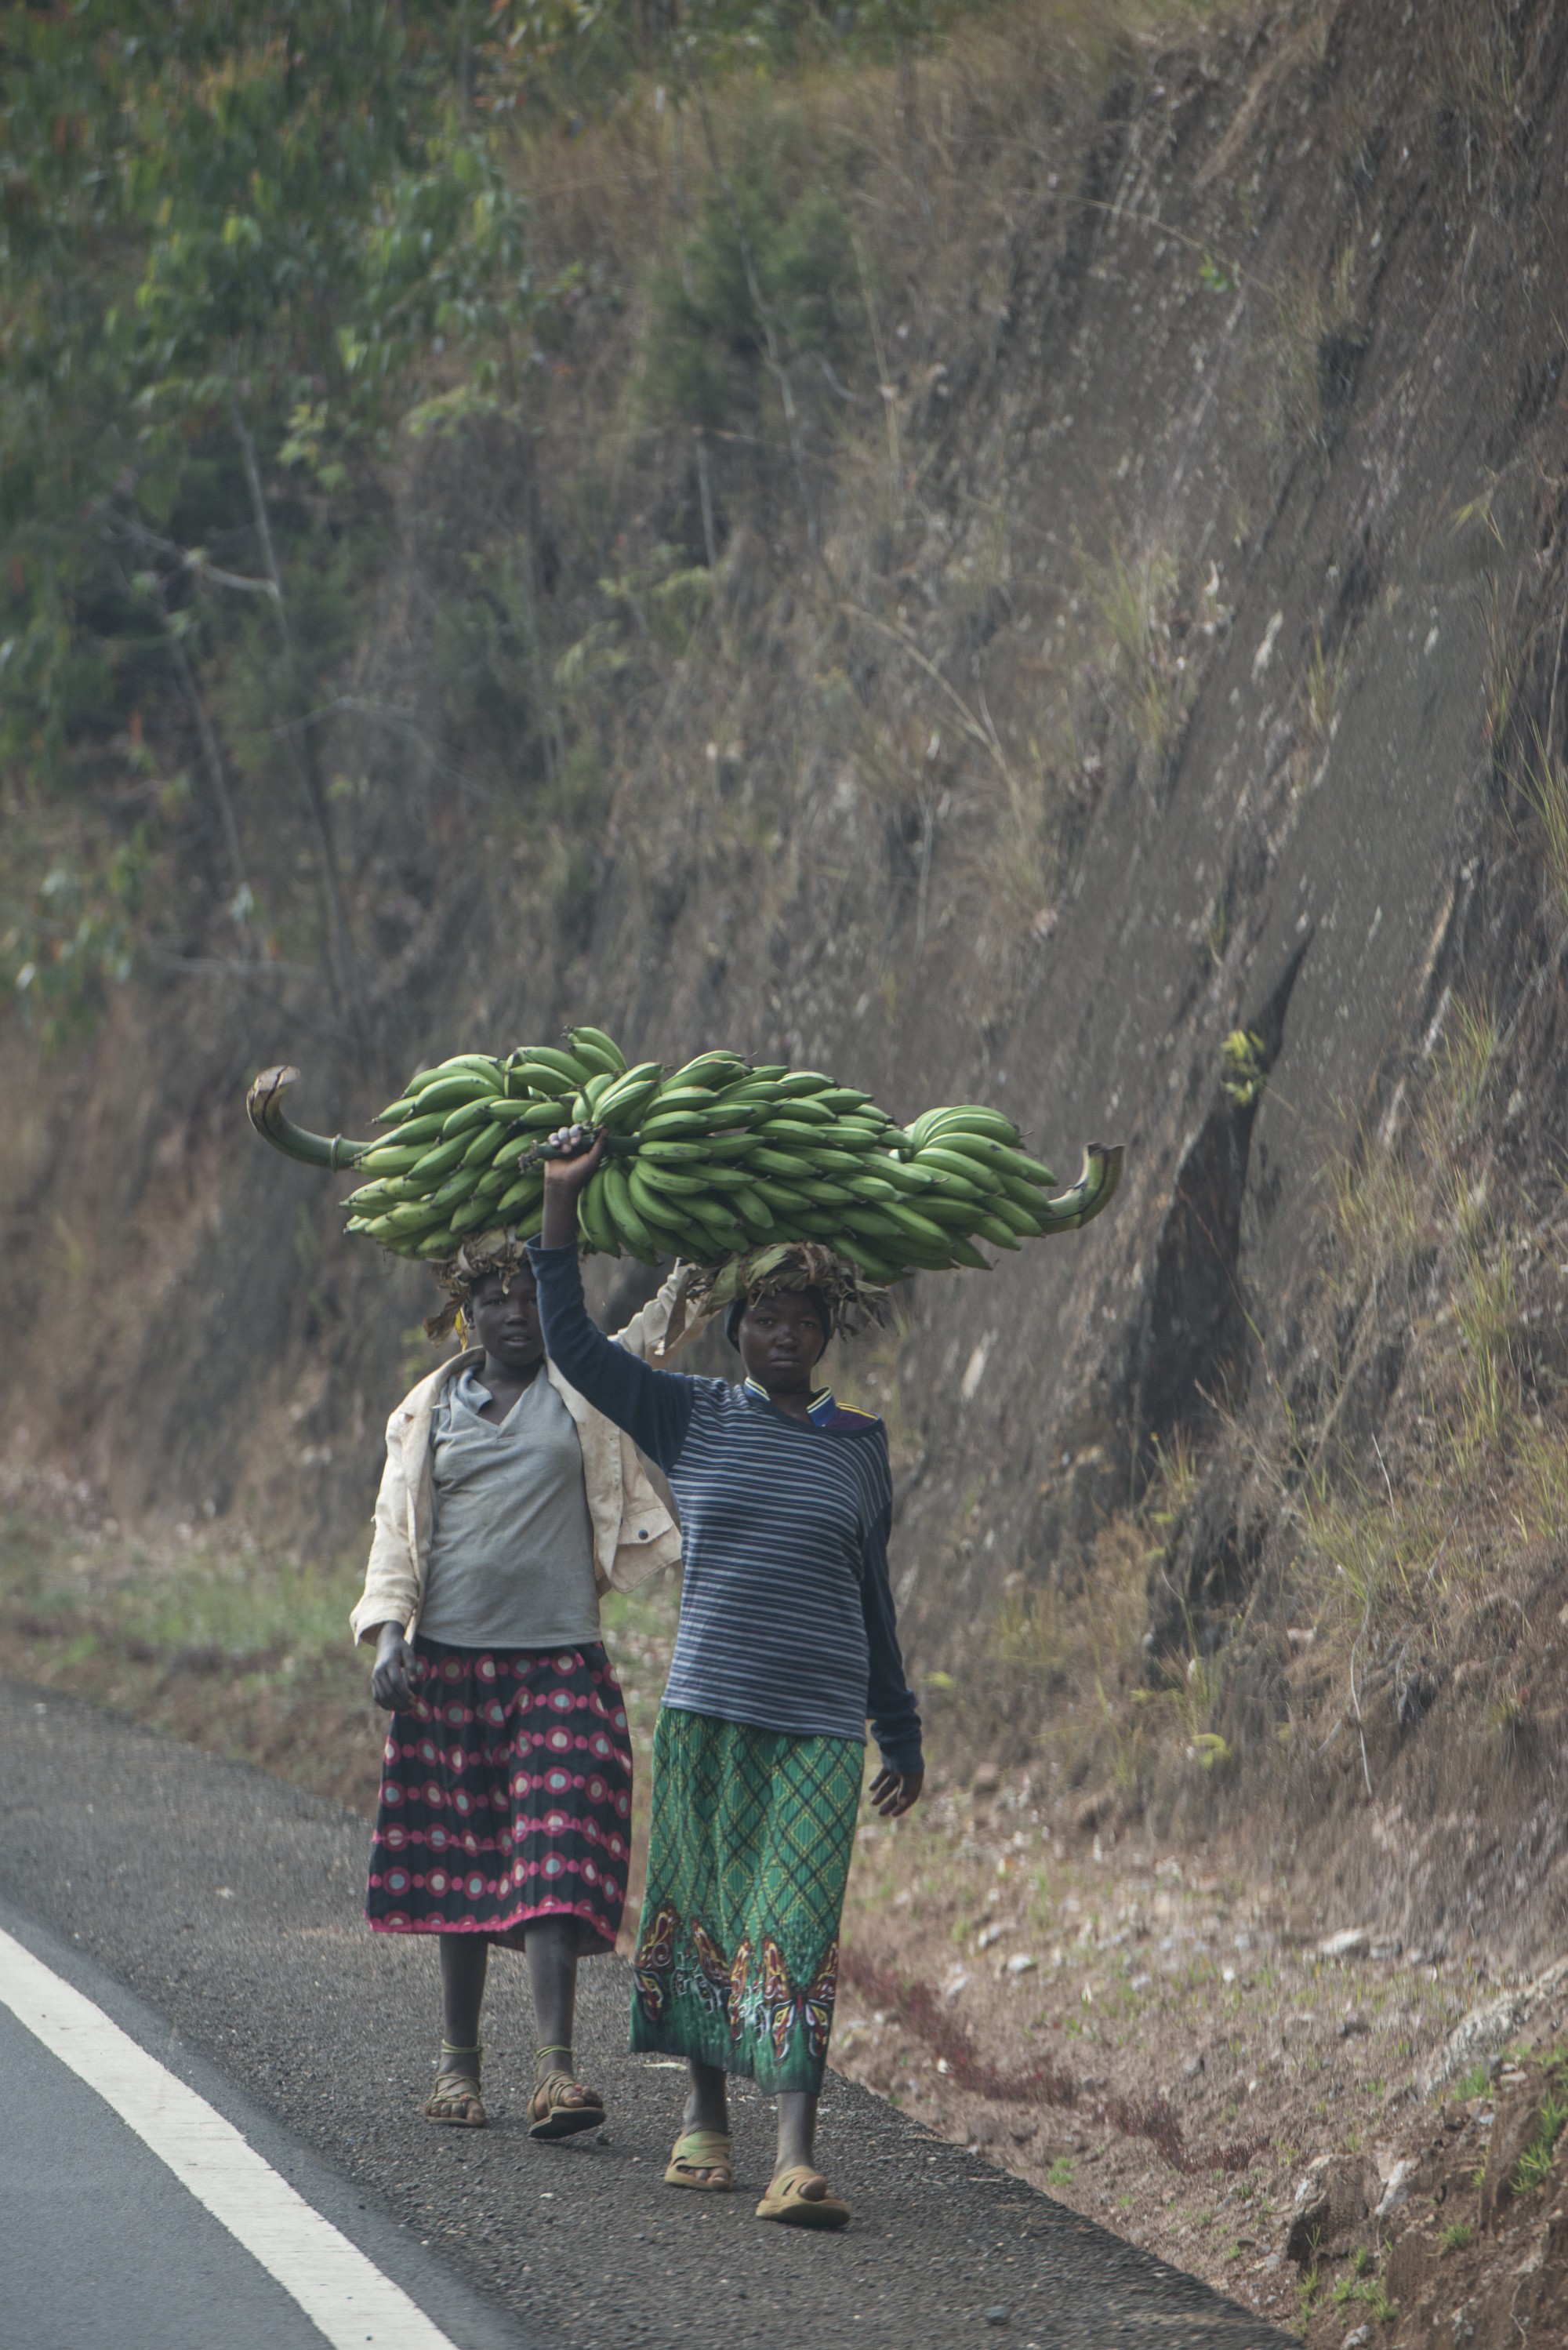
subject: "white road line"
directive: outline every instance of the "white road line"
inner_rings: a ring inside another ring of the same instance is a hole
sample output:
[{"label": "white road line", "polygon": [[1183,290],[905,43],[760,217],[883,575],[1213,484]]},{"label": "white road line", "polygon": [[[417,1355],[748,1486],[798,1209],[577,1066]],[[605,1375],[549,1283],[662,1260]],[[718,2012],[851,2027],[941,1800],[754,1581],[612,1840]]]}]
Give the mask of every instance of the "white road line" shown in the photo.
[{"label": "white road line", "polygon": [[198,2200],[296,2302],[334,2350],[452,2350],[452,2345],[410,2297],[386,2277],[258,2155],[230,2123],[145,2051],[91,2002],[0,1929],[0,2000],[48,2050],[107,2102]]}]

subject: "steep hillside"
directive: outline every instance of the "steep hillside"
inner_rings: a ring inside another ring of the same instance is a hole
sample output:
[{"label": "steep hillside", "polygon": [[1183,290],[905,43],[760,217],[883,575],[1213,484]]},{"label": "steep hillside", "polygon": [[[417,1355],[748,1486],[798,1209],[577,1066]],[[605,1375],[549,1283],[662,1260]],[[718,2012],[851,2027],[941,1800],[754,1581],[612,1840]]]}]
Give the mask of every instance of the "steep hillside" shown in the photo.
[{"label": "steep hillside", "polygon": [[[1091,1136],[1127,1142],[1125,1190],[1101,1224],[979,1274],[922,1281],[853,1375],[896,1432],[902,1620],[947,1753],[1039,1752],[1085,1823],[1285,1824],[1332,1821],[1357,1899],[1452,1920],[1463,1884],[1386,1870],[1387,1773],[1427,1834],[1476,1768],[1441,1725],[1500,1704],[1492,1670],[1456,1690],[1454,1664],[1485,1653],[1472,1581],[1438,1624],[1429,1562],[1450,1520],[1531,1627],[1563,1596],[1556,1503],[1509,1533],[1513,1480],[1562,1492],[1558,1389],[1515,1245],[1554,1265],[1564,1108],[1553,1055],[1564,907],[1561,324],[1568,30],[1545,5],[1325,5],[1146,15],[1043,0],[964,23],[928,55],[683,94],[637,84],[574,136],[519,135],[539,271],[573,274],[522,406],[393,446],[358,518],[354,596],[321,621],[322,682],[277,739],[310,739],[342,907],[253,955],[214,882],[219,816],[194,792],[160,867],[154,923],[86,1042],[4,1030],[7,1441],[101,1486],[119,1512],[231,1514],[321,1555],[357,1540],[424,1291],[339,1238],[328,1183],[265,1157],[239,1118],[244,1081],[264,1061],[296,1059],[312,1122],[352,1134],[420,1057],[591,1019],[667,1057],[717,1042],[831,1067],[905,1115],[942,1097],[994,1098],[1067,1176]],[[1496,1882],[1555,1771],[1555,1740],[1513,1733],[1554,1681],[1551,1658],[1501,1725]],[[253,762],[239,818],[250,855],[278,857],[286,783]],[[1552,1930],[1551,1846],[1515,1898],[1522,1949]],[[167,764],[202,756],[196,702],[159,707]],[[267,450],[265,492],[306,547],[310,498]],[[220,665],[213,704],[237,737],[263,723]],[[1394,1534],[1345,1602],[1351,1541],[1376,1548],[1385,1492]],[[1375,1755],[1357,1671],[1394,1694]],[[242,512],[230,560],[262,567]],[[1470,1335],[1443,1316],[1481,1288]]]}]

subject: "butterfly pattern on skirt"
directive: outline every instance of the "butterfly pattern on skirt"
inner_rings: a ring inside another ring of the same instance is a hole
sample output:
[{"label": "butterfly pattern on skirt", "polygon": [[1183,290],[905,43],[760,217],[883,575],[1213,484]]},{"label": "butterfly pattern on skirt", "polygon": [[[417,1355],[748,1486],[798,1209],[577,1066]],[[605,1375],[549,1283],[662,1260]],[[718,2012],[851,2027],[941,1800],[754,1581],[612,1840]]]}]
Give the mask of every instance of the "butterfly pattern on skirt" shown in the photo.
[{"label": "butterfly pattern on skirt", "polygon": [[839,1951],[836,1935],[808,1984],[797,1992],[791,1985],[783,1955],[771,1937],[763,1937],[762,2006],[776,2058],[784,2063],[796,2026],[803,2032],[808,2052],[815,2060],[826,2056],[835,2008]]},{"label": "butterfly pattern on skirt", "polygon": [[731,1971],[717,1943],[699,1919],[690,1922],[691,1939],[697,1957],[699,1971],[686,1978],[703,2005],[714,2013],[723,2013],[727,2009],[731,1981]]},{"label": "butterfly pattern on skirt", "polygon": [[652,2022],[661,2021],[670,2002],[677,1914],[673,1902],[661,1903],[649,1924],[643,1928],[632,1965],[638,1998]]}]

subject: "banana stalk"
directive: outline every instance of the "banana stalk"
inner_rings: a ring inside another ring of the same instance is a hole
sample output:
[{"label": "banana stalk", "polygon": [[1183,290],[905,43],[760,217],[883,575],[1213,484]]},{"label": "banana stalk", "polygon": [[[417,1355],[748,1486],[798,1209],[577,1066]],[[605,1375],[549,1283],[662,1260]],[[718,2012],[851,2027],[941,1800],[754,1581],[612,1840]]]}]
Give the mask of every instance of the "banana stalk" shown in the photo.
[{"label": "banana stalk", "polygon": [[248,1088],[245,1099],[247,1116],[255,1131],[285,1155],[306,1164],[324,1167],[332,1171],[353,1167],[374,1147],[368,1142],[348,1140],[340,1135],[327,1139],[293,1125],[283,1113],[282,1101],[288,1088],[299,1080],[300,1071],[292,1066],[277,1066],[262,1072]]}]

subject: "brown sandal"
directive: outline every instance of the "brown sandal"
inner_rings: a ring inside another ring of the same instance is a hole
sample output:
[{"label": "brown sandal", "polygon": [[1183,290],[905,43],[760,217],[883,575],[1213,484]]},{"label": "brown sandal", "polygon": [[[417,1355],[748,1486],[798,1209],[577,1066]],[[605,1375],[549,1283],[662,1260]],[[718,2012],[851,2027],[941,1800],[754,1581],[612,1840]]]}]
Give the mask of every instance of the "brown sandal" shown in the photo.
[{"label": "brown sandal", "polygon": [[[477,2074],[449,2069],[439,2072],[432,2092],[423,2106],[424,2118],[434,2123],[472,2127],[487,2126],[487,2117]],[[459,2048],[442,2040],[441,2055],[472,2054],[483,2060],[483,2046],[471,2049]]]},{"label": "brown sandal", "polygon": [[602,2099],[564,2071],[549,2073],[536,2086],[529,2104],[529,2137],[535,2140],[552,2140],[602,2126],[607,2117]]}]

